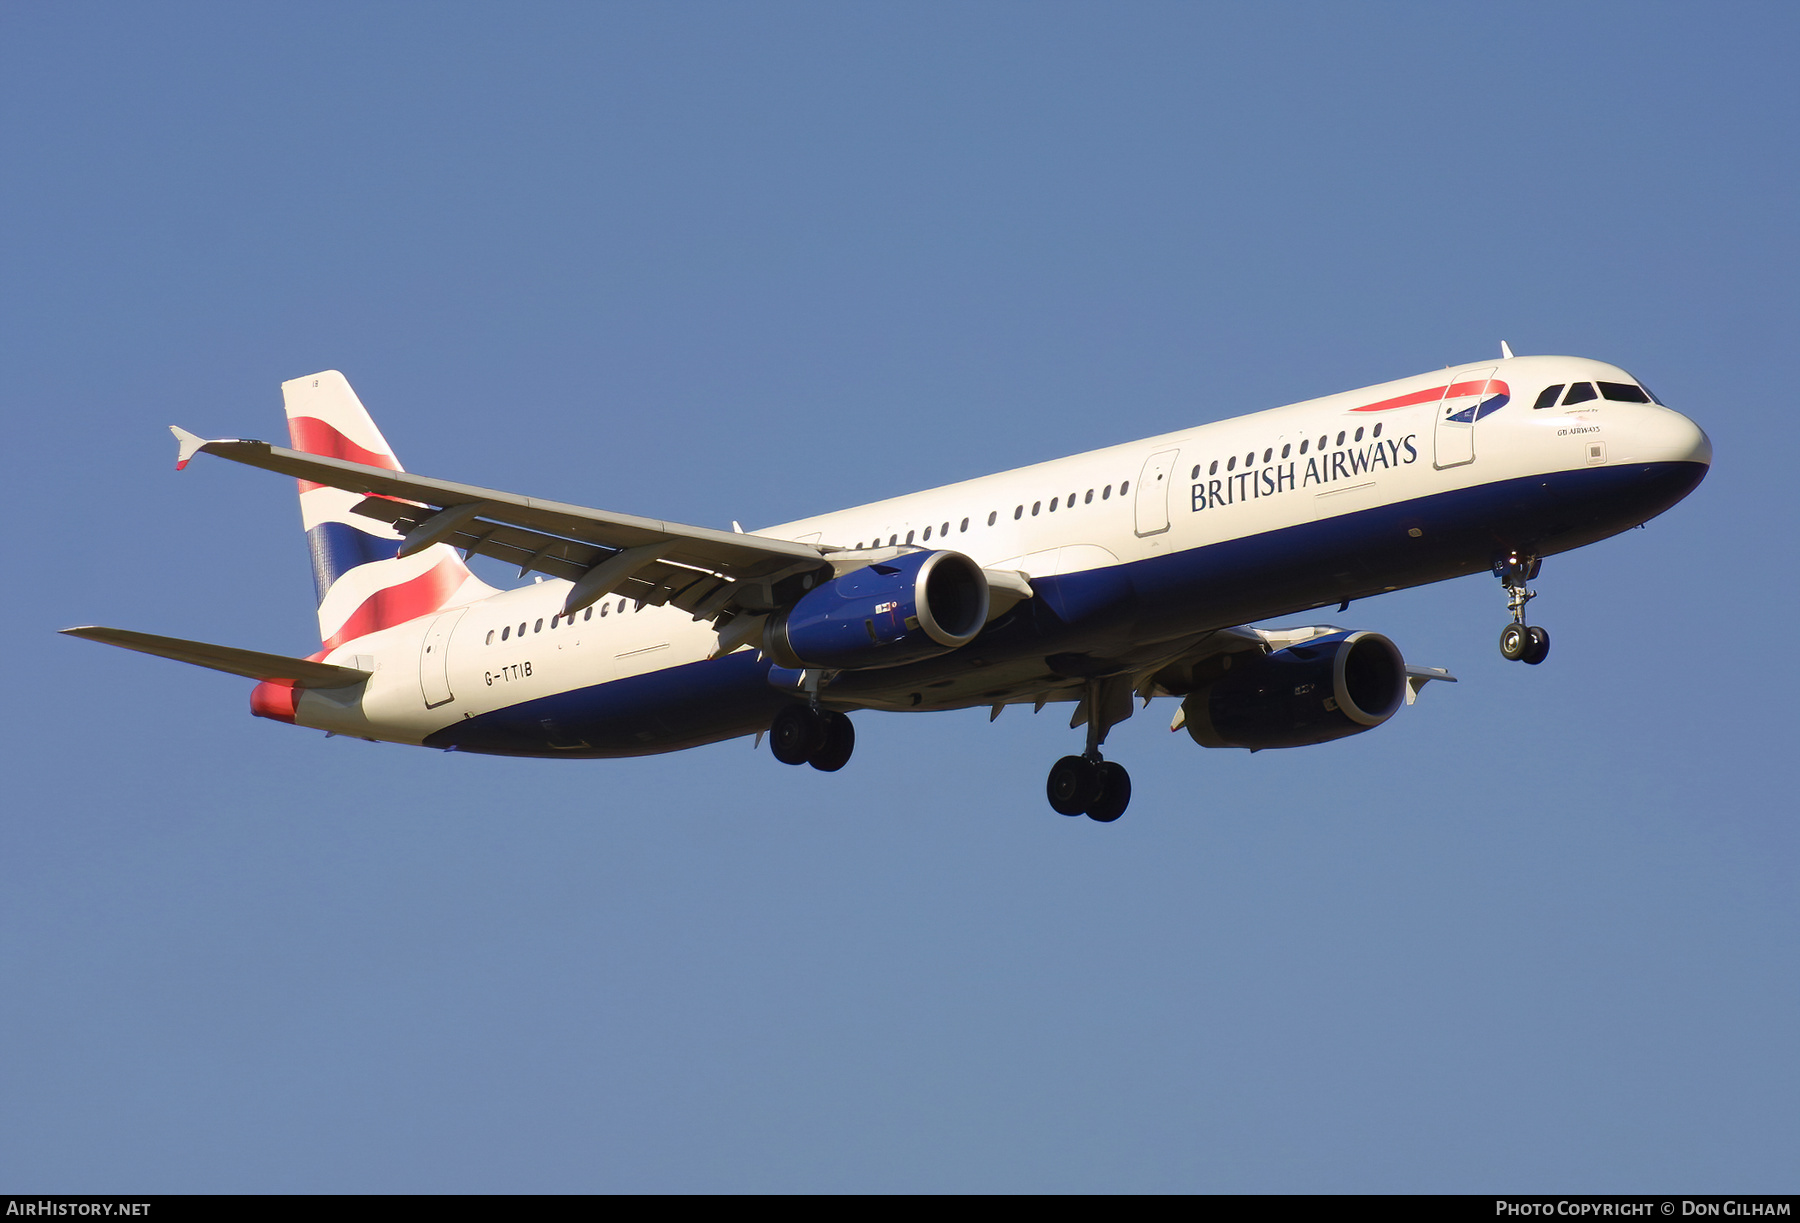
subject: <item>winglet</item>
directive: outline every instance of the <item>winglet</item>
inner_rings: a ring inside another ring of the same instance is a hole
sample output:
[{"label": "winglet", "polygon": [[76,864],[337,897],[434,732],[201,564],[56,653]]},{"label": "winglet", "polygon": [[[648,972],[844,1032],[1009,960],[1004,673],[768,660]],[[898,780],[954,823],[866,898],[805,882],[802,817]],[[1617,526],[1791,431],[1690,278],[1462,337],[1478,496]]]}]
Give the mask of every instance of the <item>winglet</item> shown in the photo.
[{"label": "winglet", "polygon": [[1502,356],[1503,359],[1514,359],[1514,354],[1506,340],[1502,340],[1500,344]]},{"label": "winglet", "polygon": [[170,429],[178,441],[178,454],[176,466],[177,471],[183,470],[193,456],[206,445],[206,440],[177,426],[171,425]]}]

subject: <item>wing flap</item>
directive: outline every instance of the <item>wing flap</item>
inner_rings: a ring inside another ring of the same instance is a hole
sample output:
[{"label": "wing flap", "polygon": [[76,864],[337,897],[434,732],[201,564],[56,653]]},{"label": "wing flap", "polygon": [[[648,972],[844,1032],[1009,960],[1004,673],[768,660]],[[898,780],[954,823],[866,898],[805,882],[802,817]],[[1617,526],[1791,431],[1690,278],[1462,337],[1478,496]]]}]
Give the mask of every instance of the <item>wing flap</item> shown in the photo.
[{"label": "wing flap", "polygon": [[360,669],[219,645],[100,626],[81,626],[59,630],[63,634],[258,680],[288,682],[311,689],[348,687],[368,679],[371,673]]}]

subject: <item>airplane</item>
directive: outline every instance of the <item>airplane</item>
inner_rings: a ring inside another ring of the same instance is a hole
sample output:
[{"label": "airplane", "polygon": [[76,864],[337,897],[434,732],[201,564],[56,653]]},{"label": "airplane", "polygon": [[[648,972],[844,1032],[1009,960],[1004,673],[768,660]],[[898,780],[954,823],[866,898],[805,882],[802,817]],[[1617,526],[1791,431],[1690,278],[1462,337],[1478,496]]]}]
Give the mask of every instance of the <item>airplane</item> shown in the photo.
[{"label": "airplane", "polygon": [[[923,711],[1073,703],[1070,729],[1085,728],[1085,748],[1056,761],[1045,784],[1052,810],[1111,823],[1130,803],[1130,775],[1100,752],[1110,729],[1158,696],[1181,699],[1171,725],[1204,746],[1259,750],[1327,742],[1377,727],[1446,670],[1411,665],[1383,634],[1324,625],[1268,630],[1252,625],[1463,575],[1492,571],[1508,598],[1501,654],[1530,666],[1545,661],[1550,637],[1523,614],[1542,560],[1643,524],[1697,487],[1712,460],[1707,435],[1620,367],[1580,357],[1515,356],[1503,342],[1503,355],[749,532],[695,527],[407,474],[342,373],[327,370],[282,384],[291,447],[253,440],[208,440],[175,426],[178,470],[203,453],[296,478],[316,586],[321,647],[305,659],[91,625],[62,632],[254,679],[252,714],[340,735],[475,753],[533,757],[629,757],[766,734],[777,761],[833,772],[853,755],[852,711]],[[468,569],[470,553],[513,564],[531,584],[497,590]]]}]

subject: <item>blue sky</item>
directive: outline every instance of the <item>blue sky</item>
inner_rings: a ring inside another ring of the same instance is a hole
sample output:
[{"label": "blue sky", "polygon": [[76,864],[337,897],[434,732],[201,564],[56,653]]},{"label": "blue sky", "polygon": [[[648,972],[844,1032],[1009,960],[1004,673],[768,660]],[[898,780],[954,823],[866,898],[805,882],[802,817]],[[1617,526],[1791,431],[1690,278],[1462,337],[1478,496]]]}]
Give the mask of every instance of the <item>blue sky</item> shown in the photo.
[{"label": "blue sky", "polygon": [[[0,819],[0,1184],[19,1191],[820,1190],[1777,1191],[1795,1186],[1799,920],[1793,655],[1781,644],[1796,598],[1790,368],[1796,330],[1796,11],[1789,5],[11,5],[0,11],[0,350],[12,451],[5,813]],[[345,741],[249,718],[247,682],[52,636],[94,622],[297,654],[315,647],[310,582],[290,483],[213,461],[174,475],[171,421],[208,435],[281,437],[279,381],[327,367],[345,370],[409,468],[444,477],[704,525],[769,523],[1481,357],[1512,347],[1615,360],[1708,429],[1716,466],[1695,495],[1647,528],[1546,563],[1532,615],[1556,640],[1542,668],[1501,661],[1502,592],[1478,576],[1363,603],[1337,618],[1461,676],[1369,735],[1295,752],[1206,752],[1167,731],[1168,701],[1114,730],[1108,753],[1133,769],[1133,808],[1111,827],[1048,812],[1042,773],[1079,739],[1054,712],[860,717],[857,759],[838,775],[784,768],[743,741],[634,762],[510,762]]]}]

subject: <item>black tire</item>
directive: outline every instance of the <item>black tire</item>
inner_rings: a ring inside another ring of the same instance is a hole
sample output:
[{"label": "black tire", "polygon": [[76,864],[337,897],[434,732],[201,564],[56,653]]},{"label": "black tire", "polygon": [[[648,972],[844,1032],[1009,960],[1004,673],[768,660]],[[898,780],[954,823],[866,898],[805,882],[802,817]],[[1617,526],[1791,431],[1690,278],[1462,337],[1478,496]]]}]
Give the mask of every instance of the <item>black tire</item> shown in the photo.
[{"label": "black tire", "polygon": [[1085,813],[1100,795],[1099,771],[1093,762],[1083,756],[1064,756],[1051,768],[1046,785],[1046,794],[1052,809],[1065,816],[1077,816]]},{"label": "black tire", "polygon": [[855,744],[855,733],[850,718],[840,712],[826,711],[821,714],[824,730],[824,743],[808,760],[812,767],[822,772],[834,772],[845,766],[851,758]]},{"label": "black tire", "polygon": [[784,707],[775,717],[770,730],[770,748],[777,760],[790,765],[805,764],[825,743],[825,729],[819,716],[808,706],[795,704]]},{"label": "black tire", "polygon": [[1116,821],[1125,811],[1131,798],[1131,783],[1127,770],[1117,763],[1106,761],[1099,764],[1100,795],[1088,808],[1086,812],[1090,819],[1103,823]]},{"label": "black tire", "polygon": [[1508,661],[1518,661],[1523,660],[1531,642],[1530,632],[1526,626],[1513,622],[1504,628],[1499,639],[1500,652]]},{"label": "black tire", "polygon": [[1532,626],[1528,630],[1528,641],[1526,649],[1522,656],[1522,660],[1529,665],[1537,665],[1543,662],[1548,654],[1550,646],[1549,634],[1541,627]]}]

